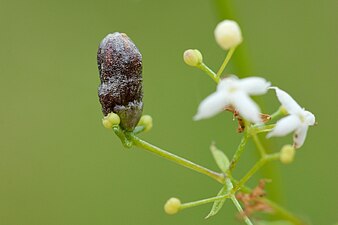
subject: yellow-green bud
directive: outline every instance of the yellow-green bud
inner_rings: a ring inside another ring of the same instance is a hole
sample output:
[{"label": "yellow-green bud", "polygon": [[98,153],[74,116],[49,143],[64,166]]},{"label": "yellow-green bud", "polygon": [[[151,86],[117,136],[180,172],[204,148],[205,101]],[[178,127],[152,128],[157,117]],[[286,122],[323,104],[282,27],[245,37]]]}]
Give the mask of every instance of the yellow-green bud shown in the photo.
[{"label": "yellow-green bud", "polygon": [[285,107],[281,106],[280,105],[280,109],[279,109],[282,114],[284,115],[288,115],[289,114]]},{"label": "yellow-green bud", "polygon": [[184,61],[187,65],[195,67],[199,65],[203,62],[203,58],[201,52],[195,49],[190,49],[185,51],[183,57]]},{"label": "yellow-green bud", "polygon": [[144,127],[144,131],[146,132],[150,130],[153,126],[153,120],[151,116],[149,115],[143,115],[140,120],[138,124],[139,126],[143,126]]},{"label": "yellow-green bud", "polygon": [[175,198],[171,198],[165,203],[164,208],[164,210],[167,214],[172,215],[176,214],[179,210],[181,206],[181,203],[179,199]]},{"label": "yellow-green bud", "polygon": [[295,153],[295,148],[291,145],[286,145],[282,147],[280,154],[280,161],[285,164],[287,164],[291,163],[294,159]]},{"label": "yellow-green bud", "polygon": [[120,123],[120,118],[117,114],[113,113],[110,113],[102,119],[102,123],[105,128],[110,129],[115,125],[119,125]]}]

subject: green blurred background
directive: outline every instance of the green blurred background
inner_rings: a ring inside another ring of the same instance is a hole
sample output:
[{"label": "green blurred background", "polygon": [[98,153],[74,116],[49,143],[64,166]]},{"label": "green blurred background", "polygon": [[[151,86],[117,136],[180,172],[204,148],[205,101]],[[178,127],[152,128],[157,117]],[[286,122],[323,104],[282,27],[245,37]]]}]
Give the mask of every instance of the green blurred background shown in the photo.
[{"label": "green blurred background", "polygon": [[[215,89],[214,83],[203,73],[184,64],[182,58],[183,50],[196,47],[203,53],[205,61],[210,67],[217,69],[225,54],[216,44],[213,37],[213,29],[222,18],[236,19],[242,27],[244,42],[227,70],[240,76],[254,75],[265,77],[273,83],[288,91],[305,107],[316,114],[319,125],[310,129],[305,145],[297,154],[296,160],[293,164],[267,168],[266,172],[258,174],[250,183],[253,187],[261,177],[270,178],[272,173],[280,177],[268,185],[268,195],[313,224],[332,224],[338,221],[338,163],[337,139],[338,113],[337,103],[338,63],[338,2],[334,0],[319,1],[311,0],[293,1],[247,0],[230,2],[199,0],[174,1],[136,0],[117,0],[76,1],[0,0],[0,85],[0,225],[113,225],[220,224],[238,224],[233,205],[228,202],[217,216],[207,220],[203,219],[212,205],[207,205],[187,210],[175,216],[168,216],[163,211],[163,205],[169,197],[175,196],[186,202],[216,195],[220,186],[212,180],[135,148],[128,150],[124,149],[117,138],[100,124],[102,116],[97,96],[97,89],[99,82],[96,61],[96,53],[99,42],[109,32],[120,31],[128,34],[143,54],[144,76],[144,112],[153,116],[154,128],[150,133],[142,134],[143,139],[211,168],[217,169],[208,150],[212,140],[231,157],[241,137],[235,133],[236,124],[230,114],[223,114],[205,121],[193,122],[192,118],[200,101]],[[257,158],[257,151],[250,144],[235,173],[240,178]],[[275,96],[271,93],[258,99],[265,102],[265,111],[271,114],[278,106]],[[290,137],[275,139],[274,151],[291,141]],[[239,57],[243,52],[248,60],[244,62]]]}]

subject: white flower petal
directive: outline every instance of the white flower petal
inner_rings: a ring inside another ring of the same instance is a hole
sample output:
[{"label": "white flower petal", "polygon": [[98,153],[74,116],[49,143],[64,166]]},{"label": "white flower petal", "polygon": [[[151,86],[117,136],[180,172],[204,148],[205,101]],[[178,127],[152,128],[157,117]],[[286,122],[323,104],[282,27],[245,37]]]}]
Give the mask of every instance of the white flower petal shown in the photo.
[{"label": "white flower petal", "polygon": [[292,132],[301,126],[301,121],[299,117],[295,115],[290,115],[281,119],[277,122],[275,127],[271,132],[267,134],[267,138],[269,138],[275,136],[284,136]]},{"label": "white flower petal", "polygon": [[261,121],[260,114],[260,110],[256,103],[245,93],[241,91],[238,91],[232,95],[231,103],[243,118],[251,122],[256,123],[260,123]]},{"label": "white flower petal", "polygon": [[218,91],[210,95],[201,102],[198,108],[198,113],[194,116],[194,120],[198,120],[202,119],[209,118],[224,110],[224,107],[229,104],[228,103],[226,92],[222,91]]},{"label": "white flower petal", "polygon": [[268,91],[268,87],[270,87],[271,83],[267,81],[263,78],[259,77],[249,77],[240,80],[240,85],[241,89],[250,95],[260,95],[264,94]]},{"label": "white flower petal", "polygon": [[312,113],[308,111],[304,111],[304,113],[305,123],[309,126],[313,126],[315,123],[315,117]]},{"label": "white flower petal", "polygon": [[235,76],[231,75],[233,76],[231,76],[220,80],[219,84],[218,82],[217,91],[228,91],[230,89],[237,89],[239,85],[239,79]]},{"label": "white flower petal", "polygon": [[308,127],[307,125],[303,125],[299,127],[295,132],[293,140],[294,140],[294,146],[295,148],[299,148],[303,145],[307,134]]},{"label": "white flower petal", "polygon": [[298,114],[303,112],[303,110],[299,105],[289,94],[282,90],[277,87],[272,87],[269,89],[275,89],[276,93],[278,99],[282,105],[287,111],[290,114]]}]

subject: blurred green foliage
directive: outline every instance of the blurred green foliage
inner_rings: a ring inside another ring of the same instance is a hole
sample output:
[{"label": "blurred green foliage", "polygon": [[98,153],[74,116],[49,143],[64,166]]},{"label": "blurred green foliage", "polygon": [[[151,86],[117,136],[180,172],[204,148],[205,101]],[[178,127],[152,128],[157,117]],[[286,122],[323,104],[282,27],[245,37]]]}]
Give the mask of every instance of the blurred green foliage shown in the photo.
[{"label": "blurred green foliage", "polygon": [[[97,87],[99,83],[96,61],[96,53],[99,42],[107,33],[117,31],[128,33],[143,54],[145,113],[152,115],[155,121],[152,132],[142,135],[146,140],[216,170],[208,145],[213,141],[230,156],[241,138],[235,131],[236,125],[229,114],[223,114],[209,120],[193,123],[192,118],[200,101],[215,89],[214,83],[199,71],[184,64],[182,58],[183,51],[188,48],[198,48],[203,54],[205,61],[210,67],[217,69],[225,54],[216,44],[213,38],[213,29],[223,15],[215,1],[195,0],[180,1],[120,0],[74,1],[0,0],[1,45],[0,58],[0,174],[0,225],[47,225],[168,224],[237,224],[233,205],[226,203],[218,215],[208,220],[203,220],[212,205],[187,210],[175,216],[166,216],[161,207],[170,196],[179,197],[184,202],[216,195],[221,186],[208,178],[136,149],[124,150],[118,139],[101,125],[102,116],[97,96]],[[289,1],[243,1],[233,1],[232,16],[241,25],[244,37],[243,49],[247,50],[252,74],[237,74],[263,76],[293,95],[298,102],[317,116],[318,126],[310,129],[305,145],[297,154],[294,164],[277,167],[281,175],[280,200],[291,210],[314,224],[332,224],[338,220],[337,165],[338,150],[337,128],[338,23],[337,0],[317,1],[313,0]],[[258,157],[251,144],[235,173],[240,178]],[[271,93],[263,98],[267,113],[273,112],[278,106],[275,96]],[[231,63],[226,72],[247,72],[238,64]],[[275,152],[283,143],[291,142],[291,137],[276,139]],[[259,175],[250,184],[255,186]]]}]

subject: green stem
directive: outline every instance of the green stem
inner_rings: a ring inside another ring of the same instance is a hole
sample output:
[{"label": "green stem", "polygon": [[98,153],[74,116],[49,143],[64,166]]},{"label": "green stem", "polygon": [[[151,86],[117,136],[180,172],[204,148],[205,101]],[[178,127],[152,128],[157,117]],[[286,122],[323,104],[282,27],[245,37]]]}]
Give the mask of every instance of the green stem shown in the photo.
[{"label": "green stem", "polygon": [[219,82],[219,78],[208,66],[203,63],[200,64],[196,67],[203,71],[212,79],[217,83]]},{"label": "green stem", "polygon": [[248,217],[244,212],[240,204],[234,195],[232,195],[231,198],[232,202],[233,202],[237,209],[241,214],[242,215],[244,220],[247,225],[253,225],[253,224]]},{"label": "green stem", "polygon": [[276,124],[263,125],[259,124],[260,125],[255,125],[251,127],[249,133],[251,134],[255,134],[267,132],[271,131],[276,125]]},{"label": "green stem", "polygon": [[274,121],[273,120],[280,117],[281,116],[286,115],[284,114],[285,108],[284,110],[282,106],[280,107],[279,108],[279,109],[270,116],[270,118],[271,116],[270,121]]},{"label": "green stem", "polygon": [[193,207],[205,204],[214,202],[218,200],[227,199],[225,198],[230,198],[230,195],[228,194],[224,195],[222,195],[214,197],[209,198],[196,201],[182,204],[180,208],[180,209],[184,209]]},{"label": "green stem", "polygon": [[[245,77],[253,72],[249,57],[245,43],[244,43],[236,48],[236,53],[232,58],[232,63],[234,67],[236,74],[241,76],[239,77]],[[239,5],[237,1],[223,0],[211,0],[213,6],[217,17],[217,21],[226,19],[230,19],[235,20],[241,24],[241,19],[236,13],[236,7]],[[267,175],[274,180],[270,194],[274,199],[281,199],[281,195],[282,191],[281,192],[280,187],[278,184],[278,172],[276,166],[272,164],[272,165],[263,169],[263,173]],[[264,140],[263,142],[265,146],[269,145],[269,140]],[[264,111],[264,104],[260,104],[263,111]]]},{"label": "green stem", "polygon": [[265,149],[263,145],[261,143],[257,135],[258,134],[253,134],[252,136],[257,148],[259,151],[262,157],[263,157],[267,154]]},{"label": "green stem", "polygon": [[167,159],[180,165],[195,171],[199,173],[204,174],[212,178],[220,183],[224,183],[225,182],[225,178],[223,174],[215,172],[211,170],[199,165],[192,162],[188,160],[173,154],[162,149],[158,147],[144,141],[132,134],[130,134],[130,140],[137,146],[141,148],[151,152],[159,156]]},{"label": "green stem", "polygon": [[131,148],[133,144],[133,143],[130,142],[125,135],[125,134],[121,128],[119,127],[121,126],[116,125],[114,127],[113,125],[113,130],[118,137],[119,137],[121,141],[124,146],[124,147],[129,148]]},{"label": "green stem", "polygon": [[272,154],[266,155],[259,160],[247,173],[237,184],[237,185],[233,188],[232,193],[234,193],[240,189],[256,172],[268,162],[274,160],[281,158],[279,153],[274,153],[276,154]]},{"label": "green stem", "polygon": [[243,210],[240,204],[236,198],[234,193],[230,192],[233,190],[233,185],[231,180],[231,176],[225,180],[228,190],[230,193],[230,197],[233,203],[239,212],[243,217],[243,218],[247,225],[253,225],[249,218],[246,215]]},{"label": "green stem", "polygon": [[236,166],[245,148],[246,143],[247,143],[248,138],[248,134],[249,133],[245,132],[237,149],[232,159],[229,167],[229,171],[227,172],[231,173]]},{"label": "green stem", "polygon": [[236,47],[233,47],[232,49],[231,47],[226,56],[226,57],[218,71],[216,76],[218,77],[216,78],[220,78],[221,75],[227,65],[230,60],[232,56],[235,51]]},{"label": "green stem", "polygon": [[[115,133],[125,141],[132,141],[135,145],[176,163],[200,173],[204,174],[223,184],[225,183],[225,178],[223,174],[217,173],[194,163],[190,161],[180,157],[161,149],[146,142],[140,139],[133,134],[129,134],[129,140],[125,136],[121,129],[114,127]],[[244,185],[249,178],[260,168],[268,161],[273,160],[279,158],[279,153],[276,154],[268,155],[260,160],[259,162],[264,161],[262,164],[257,166],[257,163],[248,173],[248,174],[239,181],[237,181],[230,176],[230,179],[237,185],[232,189],[231,194],[234,195],[241,187],[245,191],[249,192],[252,190]],[[283,217],[293,222],[297,225],[304,225],[304,223],[290,212],[280,206],[276,203],[263,197],[264,201],[273,209]],[[230,197],[230,193],[226,195],[218,196],[211,198],[189,203],[182,204],[183,208],[187,208],[216,201],[222,199]]]}]

